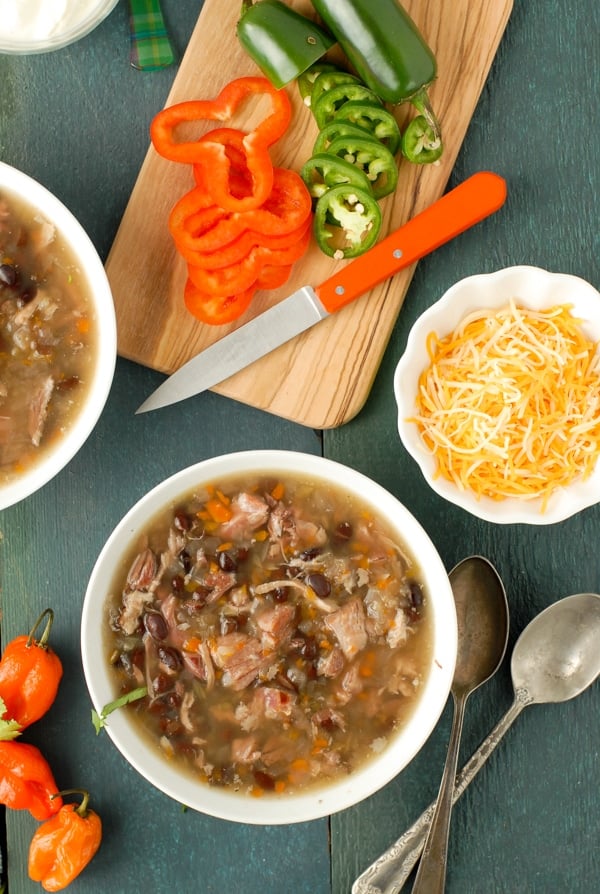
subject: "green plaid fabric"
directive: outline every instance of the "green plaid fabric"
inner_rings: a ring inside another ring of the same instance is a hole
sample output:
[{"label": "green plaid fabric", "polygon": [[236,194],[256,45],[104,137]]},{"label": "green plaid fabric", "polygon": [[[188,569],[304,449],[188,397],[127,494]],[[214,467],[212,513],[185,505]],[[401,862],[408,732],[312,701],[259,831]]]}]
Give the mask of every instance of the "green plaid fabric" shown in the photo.
[{"label": "green plaid fabric", "polygon": [[160,6],[159,0],[129,0],[131,45],[130,50],[130,59],[132,67],[142,70],[157,70],[171,65],[175,60],[174,53],[166,29]]}]

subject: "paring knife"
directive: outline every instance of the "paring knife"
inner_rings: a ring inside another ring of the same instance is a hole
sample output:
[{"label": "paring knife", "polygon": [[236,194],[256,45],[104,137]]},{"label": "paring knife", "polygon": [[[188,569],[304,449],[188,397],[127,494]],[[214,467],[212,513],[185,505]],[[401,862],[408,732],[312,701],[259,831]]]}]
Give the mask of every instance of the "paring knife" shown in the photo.
[{"label": "paring knife", "polygon": [[347,305],[387,278],[410,265],[499,209],[506,199],[506,184],[503,178],[493,172],[478,172],[453,189],[364,254],[346,265],[337,273],[317,287],[305,286],[215,343],[187,362],[167,379],[135,412],[142,413],[172,404],[211,388]]}]

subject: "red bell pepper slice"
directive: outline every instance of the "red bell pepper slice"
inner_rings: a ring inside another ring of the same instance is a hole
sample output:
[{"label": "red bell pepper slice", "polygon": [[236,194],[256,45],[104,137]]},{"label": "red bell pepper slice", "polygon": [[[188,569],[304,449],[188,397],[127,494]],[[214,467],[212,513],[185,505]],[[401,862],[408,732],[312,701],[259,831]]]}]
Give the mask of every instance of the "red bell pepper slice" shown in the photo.
[{"label": "red bell pepper slice", "polygon": [[224,122],[231,120],[238,107],[250,96],[265,94],[269,96],[272,104],[272,111],[254,130],[258,140],[262,145],[268,147],[278,140],[286,131],[291,120],[291,105],[285,90],[277,90],[265,77],[242,77],[229,82],[214,99],[185,101],[165,108],[155,116],[151,124],[150,133],[153,144],[157,152],[167,159],[184,163],[193,163],[205,159],[204,148],[197,140],[176,142],[175,131],[179,125],[184,123],[210,120]]},{"label": "red bell pepper slice", "polygon": [[178,244],[178,251],[189,264],[206,269],[217,269],[237,263],[247,256],[254,247],[261,246],[274,250],[287,248],[297,244],[306,233],[312,223],[309,217],[301,226],[289,233],[278,235],[269,235],[255,230],[245,230],[233,240],[220,248],[209,252],[200,252],[189,249],[185,243]]},{"label": "red bell pepper slice", "polygon": [[249,288],[235,295],[224,296],[208,294],[198,289],[188,278],[184,290],[184,301],[187,309],[198,321],[212,325],[220,325],[229,323],[240,317],[249,306],[256,291],[256,286],[253,285]]},{"label": "red bell pepper slice", "polygon": [[297,229],[311,217],[312,201],[309,193],[299,174],[283,168],[275,168],[271,193],[261,208],[245,212],[235,212],[228,214],[217,206],[212,206],[210,198],[201,186],[187,194],[174,206],[169,219],[169,229],[179,251],[208,252],[215,251],[230,243],[246,230],[250,230],[272,236],[280,236]]},{"label": "red bell pepper slice", "polygon": [[271,266],[292,264],[302,256],[306,250],[311,236],[311,232],[308,228],[300,239],[287,248],[273,249],[263,246],[256,246],[240,261],[225,267],[214,269],[206,269],[193,265],[188,265],[188,275],[193,284],[201,291],[211,294],[233,295],[246,289],[256,282],[263,267],[267,264]]},{"label": "red bell pepper slice", "polygon": [[[215,204],[231,212],[251,210],[260,207],[267,199],[271,191],[273,183],[273,165],[267,148],[262,142],[256,131],[247,134],[232,128],[219,128],[207,134],[199,140],[197,145],[203,149],[202,159],[195,162],[196,176],[201,178],[201,184],[212,198]],[[244,167],[232,170],[230,146],[244,157]],[[250,189],[248,193],[239,195],[240,183]]]}]

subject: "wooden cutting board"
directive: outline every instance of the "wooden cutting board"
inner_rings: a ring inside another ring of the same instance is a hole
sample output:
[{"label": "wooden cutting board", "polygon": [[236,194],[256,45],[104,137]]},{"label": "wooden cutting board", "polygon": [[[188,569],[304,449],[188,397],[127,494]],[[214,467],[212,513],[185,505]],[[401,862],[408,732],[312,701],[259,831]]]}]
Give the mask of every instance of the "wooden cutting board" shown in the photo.
[{"label": "wooden cutting board", "polygon": [[[284,288],[257,294],[245,316],[230,326],[211,327],[199,323],[186,311],[182,296],[186,275],[184,262],[176,255],[167,227],[168,211],[194,185],[190,167],[162,160],[150,146],[105,265],[116,304],[119,355],[168,374],[200,351],[304,284],[318,285],[341,266],[312,246],[297,264]],[[414,265],[372,290],[351,305],[217,386],[214,390],[242,402],[314,428],[332,428],[356,416],[366,400],[414,271]],[[438,58],[438,77],[429,94],[443,129],[445,152],[439,165],[420,167],[401,160],[398,190],[382,202],[383,221],[382,238],[442,195],[513,6],[511,0],[406,0],[405,5]],[[235,29],[241,0],[206,0],[166,104],[192,99],[215,97],[231,78],[260,73],[236,40]],[[294,83],[287,88],[294,110],[291,128],[272,151],[273,163],[298,170],[311,153],[317,130],[310,111],[302,105]],[[268,112],[267,99],[244,109],[232,126],[250,127]],[[288,4],[306,15],[313,14],[309,0],[293,0]],[[399,109],[399,120],[409,112]]]}]

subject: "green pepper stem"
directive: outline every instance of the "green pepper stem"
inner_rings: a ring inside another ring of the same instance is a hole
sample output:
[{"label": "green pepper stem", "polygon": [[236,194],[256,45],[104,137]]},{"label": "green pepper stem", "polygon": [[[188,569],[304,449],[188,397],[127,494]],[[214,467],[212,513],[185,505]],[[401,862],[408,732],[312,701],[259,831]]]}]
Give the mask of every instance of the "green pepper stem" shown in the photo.
[{"label": "green pepper stem", "polygon": [[[36,646],[42,648],[47,648],[47,641],[48,641],[54,617],[54,611],[50,608],[46,608],[38,618],[35,623],[29,634],[26,645],[28,647],[35,643]],[[35,640],[35,633],[37,629],[43,621],[46,616],[47,618],[45,628],[39,640]]]},{"label": "green pepper stem", "polygon": [[78,789],[68,789],[66,790],[62,790],[50,796],[52,800],[57,797],[63,797],[69,795],[81,795],[82,799],[80,804],[75,808],[75,812],[78,813],[81,818],[85,818],[88,812],[89,794],[86,790]]},{"label": "green pepper stem", "polygon": [[417,110],[426,120],[433,132],[435,139],[442,141],[441,130],[440,124],[432,108],[428,94],[425,88],[421,88],[409,100]]}]

